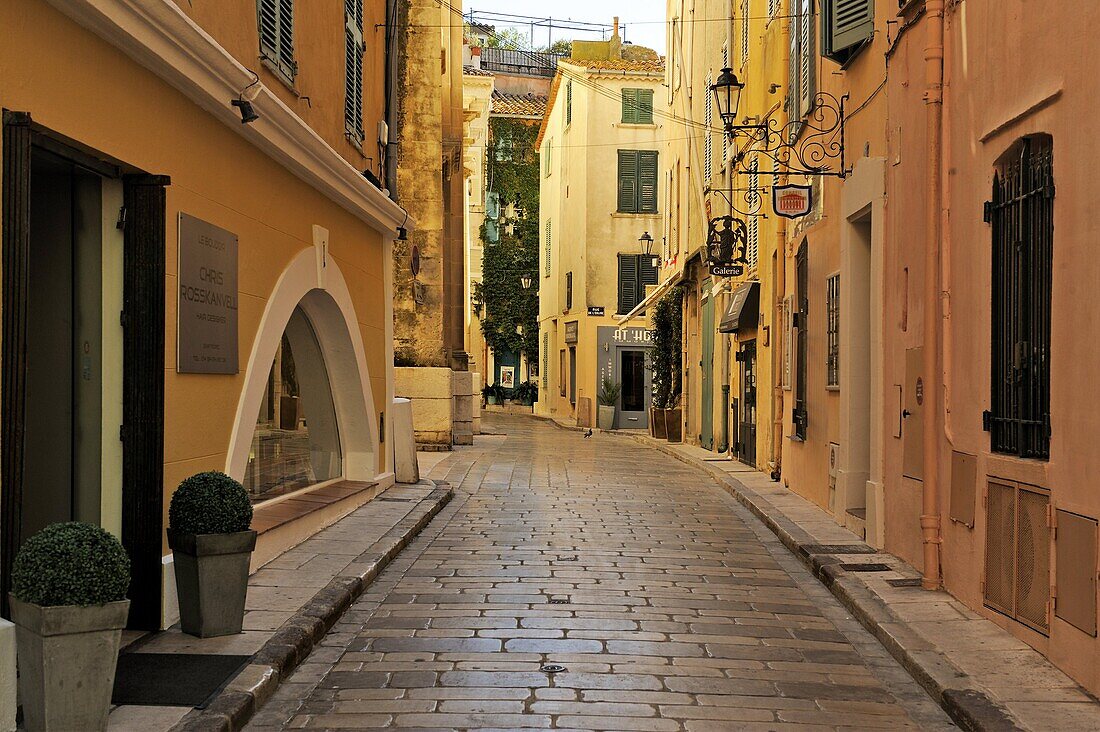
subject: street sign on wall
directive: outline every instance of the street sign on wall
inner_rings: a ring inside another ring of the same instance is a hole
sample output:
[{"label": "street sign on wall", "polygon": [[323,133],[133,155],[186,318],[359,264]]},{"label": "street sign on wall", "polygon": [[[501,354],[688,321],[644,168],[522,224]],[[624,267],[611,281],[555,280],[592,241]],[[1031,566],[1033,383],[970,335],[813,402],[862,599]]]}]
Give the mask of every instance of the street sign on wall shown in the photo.
[{"label": "street sign on wall", "polygon": [[178,231],[177,368],[178,373],[235,374],[239,371],[238,348],[238,237],[233,233],[184,213],[180,213]]},{"label": "street sign on wall", "polygon": [[605,312],[603,306],[590,306],[588,309],[588,315],[592,317],[596,317],[603,316]]}]

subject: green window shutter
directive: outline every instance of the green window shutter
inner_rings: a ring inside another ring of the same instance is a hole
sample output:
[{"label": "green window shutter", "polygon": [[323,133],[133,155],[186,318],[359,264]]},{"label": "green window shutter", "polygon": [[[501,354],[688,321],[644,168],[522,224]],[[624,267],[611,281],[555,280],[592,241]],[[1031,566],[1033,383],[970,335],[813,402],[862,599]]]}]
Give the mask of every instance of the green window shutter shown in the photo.
[{"label": "green window shutter", "polygon": [[658,284],[658,266],[654,264],[655,257],[638,255],[639,270],[637,300],[635,304],[645,299],[645,287],[649,285],[654,285]]},{"label": "green window shutter", "polygon": [[654,151],[638,151],[639,168],[638,175],[638,212],[654,213],[658,210],[657,199],[658,152]]},{"label": "green window shutter", "polygon": [[823,55],[844,64],[863,43],[871,38],[874,30],[874,0],[823,0],[822,5]]},{"label": "green window shutter", "polygon": [[298,71],[294,56],[293,9],[294,4],[293,0],[279,0],[279,39],[278,52],[279,66],[292,80]]},{"label": "green window shutter", "polygon": [[618,212],[636,212],[638,208],[638,151],[628,150],[618,150]]},{"label": "green window shutter", "polygon": [[638,96],[637,119],[638,123],[645,124],[653,124],[653,90],[649,89],[637,89]]},{"label": "green window shutter", "polygon": [[633,124],[638,123],[638,89],[629,88],[622,90],[622,123]]},{"label": "green window shutter", "polygon": [[619,276],[618,281],[618,314],[627,314],[638,304],[638,263],[639,255],[633,254],[618,254],[618,261]]},{"label": "green window shutter", "polygon": [[259,0],[257,5],[258,13],[258,25],[261,55],[275,61],[278,57],[278,33],[279,17],[278,0]]},{"label": "green window shutter", "polygon": [[365,48],[362,31],[362,16],[363,0],[345,0],[345,127],[348,134],[354,141],[360,143],[364,140],[362,103],[363,81],[363,57]]}]

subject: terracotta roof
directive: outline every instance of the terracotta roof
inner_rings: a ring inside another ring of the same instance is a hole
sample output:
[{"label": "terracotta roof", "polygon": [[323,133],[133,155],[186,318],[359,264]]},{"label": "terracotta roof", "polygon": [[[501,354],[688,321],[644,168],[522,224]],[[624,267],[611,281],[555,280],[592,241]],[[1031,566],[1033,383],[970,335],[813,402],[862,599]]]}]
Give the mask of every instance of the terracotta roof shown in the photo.
[{"label": "terracotta roof", "polygon": [[463,68],[464,75],[477,76],[483,76],[490,77],[494,75],[490,72],[470,65],[465,65]]},{"label": "terracotta roof", "polygon": [[513,94],[494,90],[492,96],[491,115],[500,116],[504,115],[521,117],[540,118],[544,115],[547,107],[548,97],[543,95],[527,94]]},{"label": "terracotta roof", "polygon": [[583,67],[589,70],[608,70],[659,73],[663,74],[665,70],[665,59],[632,60],[570,60],[570,63]]}]

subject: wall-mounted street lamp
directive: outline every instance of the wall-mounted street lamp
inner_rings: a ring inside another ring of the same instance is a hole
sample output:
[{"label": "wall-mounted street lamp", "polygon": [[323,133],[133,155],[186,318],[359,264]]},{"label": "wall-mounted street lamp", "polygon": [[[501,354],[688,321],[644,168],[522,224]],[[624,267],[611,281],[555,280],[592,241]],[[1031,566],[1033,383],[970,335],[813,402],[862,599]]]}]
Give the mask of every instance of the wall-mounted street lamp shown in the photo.
[{"label": "wall-mounted street lamp", "polygon": [[654,239],[647,230],[638,240],[640,245],[642,255],[651,258],[651,266],[657,267],[658,263],[658,259],[652,252],[652,250]]},{"label": "wall-mounted street lamp", "polygon": [[525,274],[520,276],[520,284],[524,290],[530,290],[533,284],[533,277],[529,274]]},{"label": "wall-mounted street lamp", "polygon": [[744,84],[739,81],[731,69],[727,67],[722,69],[718,77],[711,87],[719,114],[727,134],[733,134],[740,95],[744,88]]}]

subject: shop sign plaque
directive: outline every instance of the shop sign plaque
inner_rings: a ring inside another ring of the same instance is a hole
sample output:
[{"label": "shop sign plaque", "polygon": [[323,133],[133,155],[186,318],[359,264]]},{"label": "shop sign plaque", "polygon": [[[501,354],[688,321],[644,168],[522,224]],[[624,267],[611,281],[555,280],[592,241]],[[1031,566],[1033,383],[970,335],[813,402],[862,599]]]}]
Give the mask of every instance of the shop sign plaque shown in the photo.
[{"label": "shop sign plaque", "polygon": [[233,374],[239,373],[238,342],[238,237],[233,233],[184,213],[180,213],[178,235],[177,356],[177,372],[182,373]]}]

